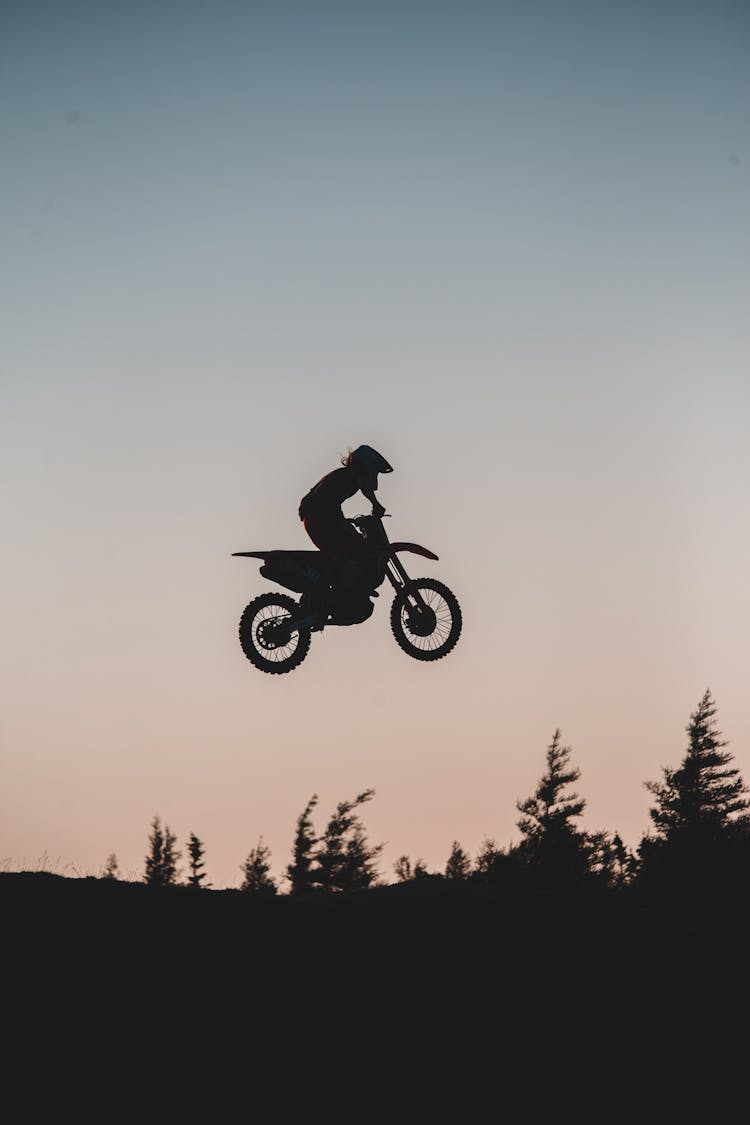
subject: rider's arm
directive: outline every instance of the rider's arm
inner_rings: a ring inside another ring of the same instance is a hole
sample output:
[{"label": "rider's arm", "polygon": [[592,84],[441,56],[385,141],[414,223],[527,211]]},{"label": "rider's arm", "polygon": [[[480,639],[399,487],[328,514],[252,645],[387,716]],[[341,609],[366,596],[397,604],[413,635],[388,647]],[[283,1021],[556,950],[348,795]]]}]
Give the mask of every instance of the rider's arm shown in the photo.
[{"label": "rider's arm", "polygon": [[375,491],[376,490],[362,486],[360,490],[365,497],[372,505],[372,514],[379,518],[385,514],[385,508],[380,504],[375,495]]}]

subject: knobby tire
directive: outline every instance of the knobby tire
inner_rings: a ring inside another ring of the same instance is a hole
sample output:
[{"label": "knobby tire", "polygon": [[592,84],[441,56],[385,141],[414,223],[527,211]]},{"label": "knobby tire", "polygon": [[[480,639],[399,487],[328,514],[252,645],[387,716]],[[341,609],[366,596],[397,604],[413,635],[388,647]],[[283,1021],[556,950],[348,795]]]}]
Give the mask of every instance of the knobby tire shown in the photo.
[{"label": "knobby tire", "polygon": [[[460,636],[462,627],[462,614],[458,601],[450,589],[439,581],[429,578],[419,578],[409,583],[408,587],[398,592],[391,606],[391,626],[394,637],[400,648],[411,657],[425,661],[434,661],[446,656],[455,646]],[[439,607],[440,615],[431,634],[426,637],[417,637],[412,639],[402,615],[411,595],[416,589],[422,593],[425,601],[430,604],[429,595],[424,598],[424,592],[429,591],[437,596],[431,601]],[[429,646],[436,633],[438,642],[433,648]],[[442,607],[438,599],[442,600]]]},{"label": "knobby tire", "polygon": [[[309,628],[302,628],[293,634],[289,645],[280,646],[276,649],[258,647],[259,642],[256,635],[259,625],[278,616],[294,616],[299,610],[298,604],[285,594],[268,593],[258,597],[248,604],[243,612],[239,626],[239,640],[244,654],[255,667],[264,672],[272,674],[283,674],[295,669],[305,658],[310,648],[311,636]],[[280,649],[290,648],[296,638],[296,642],[287,655],[281,653],[278,658],[266,653],[280,653]],[[263,617],[263,612],[267,609],[277,609],[283,612],[277,615],[270,613]]]}]

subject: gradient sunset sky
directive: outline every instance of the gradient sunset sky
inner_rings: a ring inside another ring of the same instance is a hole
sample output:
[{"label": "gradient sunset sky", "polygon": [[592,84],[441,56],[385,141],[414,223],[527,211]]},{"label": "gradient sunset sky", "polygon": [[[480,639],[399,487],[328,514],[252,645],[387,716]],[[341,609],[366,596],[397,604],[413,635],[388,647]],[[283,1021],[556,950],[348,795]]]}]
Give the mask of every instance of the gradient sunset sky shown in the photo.
[{"label": "gradient sunset sky", "polygon": [[[262,833],[278,875],[288,861],[296,816],[317,791],[321,823],[337,801],[374,786],[365,819],[372,840],[384,841],[383,874],[402,852],[442,868],[455,838],[474,854],[487,834],[503,845],[517,837],[515,802],[534,790],[555,727],[573,748],[589,828],[617,829],[632,846],[648,826],[649,796],[641,785],[683,756],[687,719],[710,686],[736,763],[750,782],[750,145],[750,6],[736,2],[284,2],[4,2],[0,10],[2,574],[0,757],[0,859],[9,870],[33,866],[45,852],[57,870],[95,874],[114,850],[124,874],[139,877],[154,812],[184,841],[191,830],[206,842],[208,877],[216,886],[237,885],[240,863]],[[269,586],[236,550],[308,545],[295,511],[301,496],[350,446],[375,445],[396,468],[380,485],[392,536],[424,542],[441,560],[406,563],[449,584],[464,607],[464,634],[454,654],[431,666],[408,659],[390,638],[387,587],[367,624],[314,636],[308,660],[289,676],[263,676],[244,659],[236,637],[242,607]]]}]

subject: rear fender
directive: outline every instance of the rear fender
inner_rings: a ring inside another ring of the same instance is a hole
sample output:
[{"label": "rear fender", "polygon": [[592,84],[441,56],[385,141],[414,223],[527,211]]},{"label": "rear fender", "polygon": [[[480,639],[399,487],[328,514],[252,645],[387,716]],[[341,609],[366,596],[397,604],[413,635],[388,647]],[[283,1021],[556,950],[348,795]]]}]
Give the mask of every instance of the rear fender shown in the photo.
[{"label": "rear fender", "polygon": [[298,593],[309,593],[321,588],[327,588],[330,581],[326,566],[319,551],[277,551],[250,551],[232,553],[238,557],[248,557],[264,560],[259,572],[262,576],[286,588]]}]

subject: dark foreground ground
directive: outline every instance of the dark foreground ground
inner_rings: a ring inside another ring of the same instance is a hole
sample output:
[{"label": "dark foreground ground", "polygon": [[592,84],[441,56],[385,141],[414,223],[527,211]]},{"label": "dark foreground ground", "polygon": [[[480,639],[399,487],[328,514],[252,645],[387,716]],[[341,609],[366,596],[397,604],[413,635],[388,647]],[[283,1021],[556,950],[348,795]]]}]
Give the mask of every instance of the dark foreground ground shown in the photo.
[{"label": "dark foreground ground", "polygon": [[140,885],[29,874],[0,874],[0,913],[4,938],[1,1055],[4,1120],[22,1123],[59,1121],[213,1123],[455,1123],[660,1122],[749,1120],[748,1035],[750,976],[747,920],[589,898],[572,901],[551,894],[505,895],[480,886],[427,881],[346,898],[256,901],[236,892],[151,891]]}]

